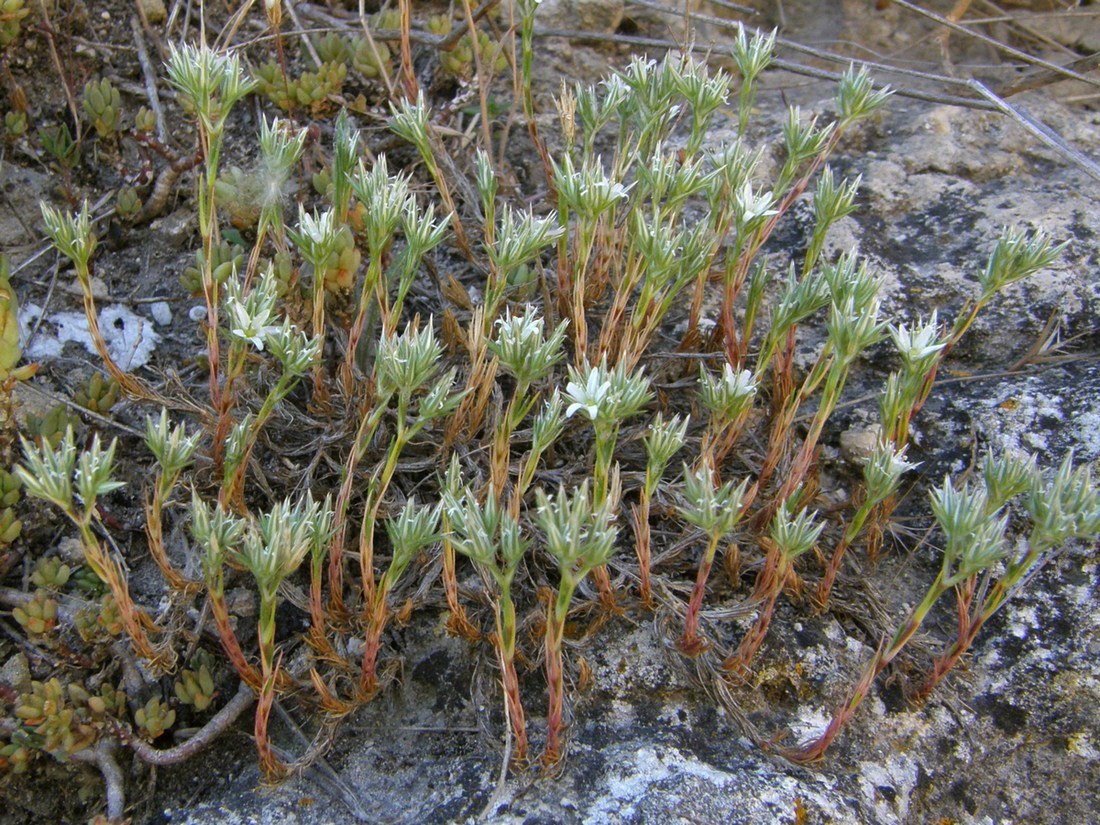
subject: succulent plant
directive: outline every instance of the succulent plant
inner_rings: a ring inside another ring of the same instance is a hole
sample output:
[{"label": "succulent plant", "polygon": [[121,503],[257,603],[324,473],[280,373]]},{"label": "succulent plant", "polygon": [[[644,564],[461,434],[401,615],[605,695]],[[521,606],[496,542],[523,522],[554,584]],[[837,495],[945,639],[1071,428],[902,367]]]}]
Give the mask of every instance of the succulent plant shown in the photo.
[{"label": "succulent plant", "polygon": [[[227,280],[234,270],[243,271],[245,260],[243,250],[238,246],[224,240],[214,246],[211,257],[214,283],[222,284]],[[202,272],[206,265],[204,252],[201,248],[196,251],[194,264],[186,268],[180,279],[182,285],[192,295],[201,296],[203,291],[202,282]]]},{"label": "succulent plant", "polygon": [[4,117],[4,125],[6,134],[11,138],[18,138],[25,134],[27,130],[27,116],[25,111],[8,111]]},{"label": "succulent plant", "polygon": [[275,254],[271,262],[272,270],[276,286],[276,294],[279,299],[287,299],[293,295],[298,281],[298,275],[289,251],[280,251]]},{"label": "succulent plant", "polygon": [[340,93],[346,78],[347,64],[343,61],[324,63],[314,72],[307,72],[296,78],[285,78],[278,62],[270,61],[259,66],[256,73],[260,92],[285,112],[297,107],[305,108],[316,117],[332,106],[327,98]]},{"label": "succulent plant", "polygon": [[21,493],[22,485],[20,480],[17,475],[0,467],[0,507],[8,508],[13,506],[21,500]]},{"label": "succulent plant", "polygon": [[258,183],[255,177],[236,166],[232,166],[220,174],[215,185],[215,193],[218,206],[236,229],[243,230],[255,227],[261,211],[258,194]]},{"label": "succulent plant", "polygon": [[126,629],[117,604],[112,594],[104,594],[100,601],[100,609],[95,618],[96,627],[110,636],[119,636]]},{"label": "succulent plant", "polygon": [[[105,592],[103,583],[91,568],[86,565],[83,565],[76,568],[71,575],[70,580],[79,590],[97,599]],[[92,620],[94,624],[94,615]]]},{"label": "succulent plant", "polygon": [[151,133],[155,130],[157,123],[157,118],[155,112],[143,105],[134,116],[134,129],[140,133],[147,134]]},{"label": "succulent plant", "polygon": [[323,269],[323,277],[326,291],[336,294],[347,293],[354,286],[361,260],[361,254],[350,227],[343,225],[337,232],[335,242],[337,247],[329,256]]},{"label": "succulent plant", "polygon": [[6,547],[16,540],[21,535],[22,529],[22,522],[17,518],[13,509],[9,507],[0,510],[0,548]]},{"label": "succulent plant", "polygon": [[99,373],[94,373],[86,385],[77,389],[73,397],[77,404],[93,412],[103,415],[108,414],[113,406],[118,402],[120,394],[120,387],[114,379]]},{"label": "succulent plant", "polygon": [[23,607],[15,607],[12,612],[13,618],[31,635],[38,636],[46,633],[53,629],[57,623],[58,604],[49,594],[47,590],[39,588],[35,593],[31,601]]},{"label": "succulent plant", "polygon": [[126,697],[123,691],[109,682],[104,682],[101,686],[98,694],[89,695],[85,702],[94,720],[100,720],[107,716],[120,714],[126,708]]},{"label": "succulent plant", "polygon": [[117,216],[122,220],[128,222],[132,222],[140,214],[142,207],[142,201],[136,190],[131,186],[123,186],[119,190],[116,196],[115,208]]},{"label": "succulent plant", "polygon": [[446,14],[437,14],[427,18],[425,22],[425,28],[432,34],[438,37],[444,37],[450,33],[453,27],[453,22],[450,15]]},{"label": "succulent plant", "polygon": [[396,30],[400,28],[400,11],[395,7],[391,6],[382,10],[369,17],[368,22],[369,28],[373,30]]},{"label": "succulent plant", "polygon": [[76,429],[80,424],[80,420],[64,405],[57,405],[40,417],[32,414],[27,417],[26,428],[28,433],[35,442],[50,446],[55,449],[60,445],[67,430],[71,428]]},{"label": "succulent plant", "polygon": [[[475,71],[473,43],[468,33],[460,39],[451,50],[445,50],[440,53],[440,64],[444,71],[460,78],[471,78]],[[500,72],[507,68],[507,60],[499,44],[494,42],[487,32],[477,31],[477,46],[483,67],[491,67],[493,71]]]},{"label": "succulent plant", "polygon": [[8,745],[0,747],[0,769],[5,769],[15,774],[20,774],[26,771],[37,749],[33,745],[30,734],[21,729],[17,729],[11,733]]},{"label": "succulent plant", "polygon": [[318,38],[314,38],[313,44],[322,63],[329,63],[346,62],[350,56],[351,48],[348,40],[340,36],[335,32],[330,31]]},{"label": "succulent plant", "polygon": [[171,708],[158,697],[153,697],[147,701],[145,705],[137,709],[134,714],[134,720],[142,734],[152,740],[160,736],[175,723],[175,711]]},{"label": "succulent plant", "polygon": [[20,695],[13,714],[34,735],[27,738],[27,744],[33,743],[36,748],[50,754],[60,761],[66,761],[70,755],[91,745],[97,736],[96,728],[81,716],[77,708],[70,705],[71,693],[55,676],[46,682],[32,681],[30,692]]},{"label": "succulent plant", "polygon": [[26,6],[25,0],[0,0],[0,49],[5,49],[13,43],[18,38],[21,31],[21,22],[31,11]]},{"label": "succulent plant", "polygon": [[120,129],[121,103],[120,94],[107,77],[97,81],[87,81],[83,91],[82,104],[86,119],[95,129],[99,138],[106,138]]},{"label": "succulent plant", "polygon": [[304,73],[298,80],[295,92],[298,105],[305,107],[315,116],[334,106],[327,100],[331,96],[340,94],[347,74],[347,66],[344,62],[323,64],[317,71]]},{"label": "succulent plant", "polygon": [[51,590],[59,590],[67,584],[72,572],[71,567],[55,556],[39,558],[30,580],[36,587]]},{"label": "succulent plant", "polygon": [[10,261],[6,254],[0,253],[0,382],[10,379],[23,380],[33,374],[35,366],[16,367],[22,355],[20,339],[19,309],[17,296],[10,282]]},{"label": "succulent plant", "polygon": [[179,673],[179,678],[174,684],[175,693],[180,702],[193,707],[199,711],[207,710],[213,700],[215,692],[215,685],[207,662],[193,664],[192,668],[183,670]]},{"label": "succulent plant", "polygon": [[349,58],[352,67],[366,79],[374,79],[391,73],[391,51],[385,42],[375,39],[372,50],[370,41],[364,37],[352,40]]}]

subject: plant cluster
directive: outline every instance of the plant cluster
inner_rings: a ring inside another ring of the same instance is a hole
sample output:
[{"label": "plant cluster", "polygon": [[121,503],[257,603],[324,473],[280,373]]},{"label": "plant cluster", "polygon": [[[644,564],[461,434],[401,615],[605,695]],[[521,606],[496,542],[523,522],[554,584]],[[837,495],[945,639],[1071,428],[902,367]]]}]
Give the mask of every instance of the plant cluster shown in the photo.
[{"label": "plant cluster", "polygon": [[[737,72],[712,71],[687,55],[637,59],[599,83],[564,89],[558,101],[564,143],[551,153],[535,128],[531,87],[533,2],[518,2],[515,86],[544,166],[553,206],[545,215],[507,200],[491,131],[465,177],[456,178],[439,119],[422,89],[396,89],[387,126],[415,154],[434,191],[391,167],[395,153],[370,152],[346,109],[334,121],[314,201],[285,211],[284,186],[303,166],[307,132],[290,119],[264,119],[258,138],[257,179],[223,168],[222,151],[239,102],[257,92],[288,113],[320,115],[338,90],[347,61],[366,77],[412,75],[372,38],[318,40],[323,67],[289,81],[284,55],[249,74],[236,53],[172,46],[166,76],[195,131],[194,193],[201,245],[182,282],[200,301],[205,387],[169,393],[118,367],[102,339],[92,284],[97,237],[90,208],[42,211],[46,234],[75,270],[91,332],[107,373],[82,390],[81,405],[106,415],[120,394],[150,406],[144,441],[155,460],[144,503],[146,548],[164,577],[168,607],[155,611],[135,598],[104,514],[119,487],[119,448],[95,435],[81,446],[67,422],[28,441],[1,503],[19,491],[56,507],[77,534],[85,579],[57,560],[39,562],[34,594],[2,592],[27,635],[66,645],[57,617],[70,615],[91,650],[117,654],[126,684],[89,691],[76,682],[39,681],[17,699],[0,760],[20,771],[40,752],[59,759],[93,753],[106,777],[112,749],[124,744],[153,765],[187,758],[255,699],[254,736],[265,775],[277,779],[292,767],[267,730],[276,699],[294,704],[325,728],[378,695],[392,672],[391,626],[431,604],[424,572],[438,560],[451,631],[487,646],[498,665],[515,769],[532,762],[526,693],[545,682],[549,702],[538,733],[543,763],[554,766],[567,747],[565,630],[587,577],[598,595],[583,607],[594,627],[627,610],[672,612],[679,653],[731,688],[748,683],[781,597],[823,611],[856,546],[876,553],[906,471],[910,423],[930,395],[937,371],[980,311],[1000,290],[1052,264],[1061,249],[1041,233],[1005,231],[978,277],[979,294],[946,326],[936,317],[894,325],[881,315],[880,279],[854,254],[825,258],[828,228],[854,209],[859,180],[837,179],[827,163],[845,132],[880,109],[889,95],[854,68],[842,78],[830,123],[791,109],[780,135],[782,161],[770,181],[761,180],[764,147],[749,129],[757,79],[772,61],[775,37],[741,32],[730,52]],[[940,599],[955,594],[958,635],[932,664],[923,697],[972,645],[981,628],[1039,564],[1065,542],[1100,534],[1100,493],[1069,456],[1050,481],[1031,461],[989,456],[979,484],[945,481],[930,502],[944,544],[942,567],[924,598],[885,641],[820,739],[781,752],[795,762],[819,758]],[[833,521],[815,509],[820,441],[863,354],[888,341],[901,367],[889,376],[879,402],[882,437],[864,463],[862,493]],[[742,567],[755,572],[747,598],[757,618],[744,630],[706,618],[716,561],[737,590]],[[764,248],[786,214],[801,200],[811,204],[815,221],[804,256],[779,273]],[[103,79],[85,87],[83,111],[102,140],[117,129],[119,94]],[[279,643],[277,607],[290,579],[308,592],[309,629]],[[247,634],[234,622],[227,588],[244,577],[254,582],[259,615]],[[478,284],[428,282],[445,254],[464,259]],[[806,368],[796,366],[795,350],[809,324],[824,323],[826,338]],[[221,656],[182,631],[189,609],[203,609]],[[731,106],[738,139],[721,148],[708,145],[707,133]],[[185,721],[201,726],[190,740],[167,750],[148,744]],[[465,559],[480,576],[484,616],[459,582]],[[474,64],[484,68],[501,57],[480,35],[466,40]],[[172,550],[166,537],[174,524],[187,525],[187,551]],[[667,559],[662,544],[678,536],[692,560]],[[398,18],[374,24],[401,31],[406,51],[409,21]],[[282,23],[277,1],[264,6],[276,36]],[[699,357],[664,361],[653,356],[673,349]],[[1030,531],[1016,544],[1005,538],[1026,520]],[[542,655],[542,678],[526,665]]]}]

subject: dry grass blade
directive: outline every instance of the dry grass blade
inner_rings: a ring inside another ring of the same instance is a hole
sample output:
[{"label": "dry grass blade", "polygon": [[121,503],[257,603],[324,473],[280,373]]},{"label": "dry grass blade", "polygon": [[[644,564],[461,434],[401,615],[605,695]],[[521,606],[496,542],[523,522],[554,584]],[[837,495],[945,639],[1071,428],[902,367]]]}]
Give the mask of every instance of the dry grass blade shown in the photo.
[{"label": "dry grass blade", "polygon": [[1060,75],[1066,79],[1071,79],[1091,85],[1100,87],[1100,81],[1079,73],[1070,68],[1058,65],[1034,56],[1015,48],[992,37],[955,22],[947,17],[935,13],[907,0],[892,0],[895,4],[912,11],[937,23],[953,31],[975,39],[1023,62],[1037,66]]}]

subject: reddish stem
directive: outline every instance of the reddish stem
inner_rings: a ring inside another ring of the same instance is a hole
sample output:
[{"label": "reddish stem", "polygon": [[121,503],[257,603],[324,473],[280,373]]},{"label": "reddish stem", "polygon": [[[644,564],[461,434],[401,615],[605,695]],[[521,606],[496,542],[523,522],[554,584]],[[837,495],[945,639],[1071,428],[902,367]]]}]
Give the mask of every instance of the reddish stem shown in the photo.
[{"label": "reddish stem", "polygon": [[518,762],[523,762],[527,759],[528,743],[526,728],[525,715],[521,700],[518,676],[515,667],[514,659],[505,656],[503,650],[498,650],[502,673],[502,682],[509,718],[515,739],[513,758]]},{"label": "reddish stem", "polygon": [[248,662],[241,648],[231,624],[227,605],[224,598],[224,594],[213,591],[208,591],[208,599],[222,646],[230,662],[237,671],[242,680],[253,690],[259,692],[262,686],[262,680],[255,667]]},{"label": "reddish stem", "polygon": [[849,544],[846,534],[838,543],[835,549],[815,594],[815,601],[819,609],[823,610],[827,606],[830,593],[838,572],[844,554]]},{"label": "reddish stem", "polygon": [[643,494],[639,505],[631,507],[632,524],[636,540],[636,552],[639,562],[639,593],[643,606],[647,609],[652,609],[652,594],[650,577],[651,555],[650,542],[651,538],[649,520],[650,503],[648,497]]},{"label": "reddish stem", "polygon": [[681,652],[688,656],[693,657],[700,655],[709,645],[698,636],[698,617],[705,593],[705,588],[713,560],[705,556],[700,565],[692,595],[690,600],[685,618],[685,629],[679,645]]}]

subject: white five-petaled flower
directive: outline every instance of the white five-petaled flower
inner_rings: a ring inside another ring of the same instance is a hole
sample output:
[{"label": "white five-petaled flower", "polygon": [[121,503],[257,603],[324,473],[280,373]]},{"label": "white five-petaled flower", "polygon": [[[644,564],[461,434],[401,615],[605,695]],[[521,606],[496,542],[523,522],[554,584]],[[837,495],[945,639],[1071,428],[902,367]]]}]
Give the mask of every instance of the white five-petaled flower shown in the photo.
[{"label": "white five-petaled flower", "polygon": [[264,350],[265,337],[270,333],[279,329],[274,323],[275,305],[275,291],[273,270],[269,267],[267,271],[246,297],[241,295],[241,286],[234,276],[227,282],[225,306],[228,317],[228,326],[231,336],[250,343],[260,351]]},{"label": "white five-petaled flower", "polygon": [[754,193],[751,183],[747,181],[735,197],[739,215],[739,223],[748,224],[759,218],[778,214],[778,210],[769,208],[773,204],[774,195],[771,190],[758,195]]},{"label": "white five-petaled flower", "polygon": [[903,359],[910,364],[915,364],[920,362],[943,349],[948,344],[946,340],[938,340],[938,326],[937,311],[933,310],[931,317],[927,322],[911,330],[904,324],[889,327],[889,333]]},{"label": "white five-petaled flower", "polygon": [[[610,378],[605,375],[603,370],[597,366],[589,366],[583,385],[577,380],[569,381],[564,392],[571,402],[566,411],[566,416],[571,417],[578,411],[583,411],[592,422],[596,420],[601,408],[609,398],[612,384]],[[581,374],[573,372],[574,379],[581,379]]]},{"label": "white five-petaled flower", "polygon": [[335,232],[335,215],[333,211],[329,210],[319,215],[315,213],[311,214],[304,208],[300,206],[299,225],[299,231],[303,237],[317,244],[325,243]]},{"label": "white five-petaled flower", "polygon": [[517,316],[509,313],[507,317],[498,318],[494,325],[499,329],[498,341],[502,343],[506,341],[521,346],[532,339],[541,340],[543,332],[543,319],[531,313]]},{"label": "white five-petaled flower", "polygon": [[243,302],[227,298],[226,307],[230,317],[229,327],[231,335],[239,339],[250,343],[259,350],[264,350],[264,340],[269,332],[278,332],[278,327],[267,322],[271,319],[270,312],[263,310],[252,316]]},{"label": "white five-petaled flower", "polygon": [[581,184],[581,195],[599,202],[610,202],[627,198],[633,183],[627,185],[604,178],[594,178]]},{"label": "white five-petaled flower", "polygon": [[751,370],[746,369],[735,371],[730,364],[726,363],[724,367],[723,379],[725,386],[725,390],[731,398],[741,398],[755,396],[757,389],[757,384]]}]

